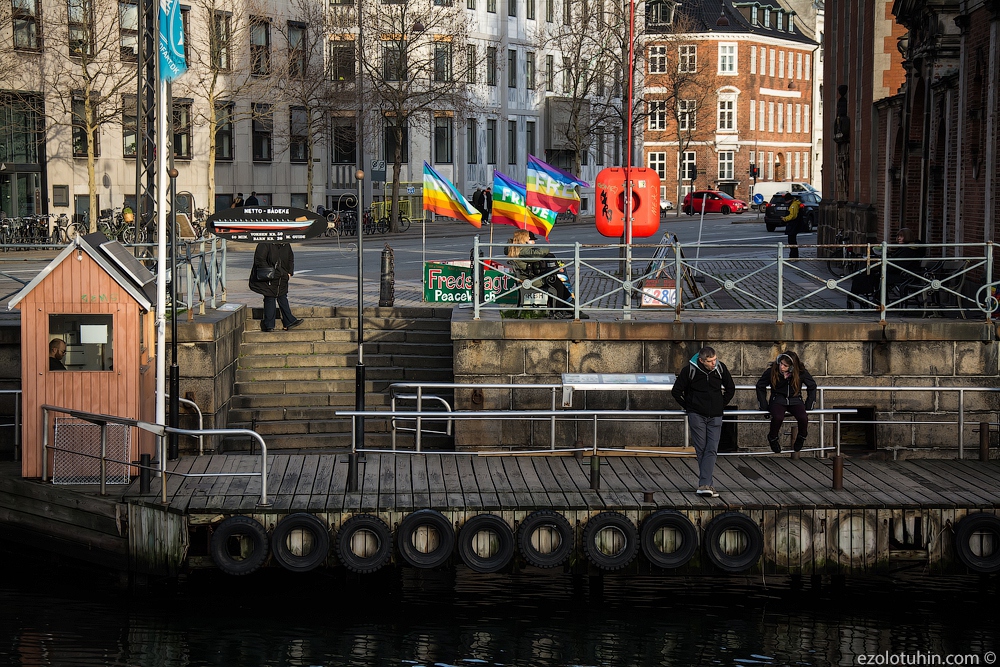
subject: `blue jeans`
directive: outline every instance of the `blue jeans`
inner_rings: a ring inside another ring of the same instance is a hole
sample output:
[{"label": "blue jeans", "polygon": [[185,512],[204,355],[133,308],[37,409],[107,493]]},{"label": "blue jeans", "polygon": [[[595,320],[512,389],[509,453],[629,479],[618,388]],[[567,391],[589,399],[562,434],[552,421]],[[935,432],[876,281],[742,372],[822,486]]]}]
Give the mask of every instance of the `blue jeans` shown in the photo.
[{"label": "blue jeans", "polygon": [[687,415],[690,429],[691,441],[696,453],[696,457],[699,465],[699,486],[713,486],[713,478],[722,426],[723,416],[708,417],[689,411]]},{"label": "blue jeans", "polygon": [[280,312],[280,316],[284,327],[287,327],[296,320],[291,312],[289,303],[286,295],[282,295],[277,297],[271,297],[265,296],[263,300],[263,313],[262,330],[269,330],[274,329],[276,321],[276,305]]}]

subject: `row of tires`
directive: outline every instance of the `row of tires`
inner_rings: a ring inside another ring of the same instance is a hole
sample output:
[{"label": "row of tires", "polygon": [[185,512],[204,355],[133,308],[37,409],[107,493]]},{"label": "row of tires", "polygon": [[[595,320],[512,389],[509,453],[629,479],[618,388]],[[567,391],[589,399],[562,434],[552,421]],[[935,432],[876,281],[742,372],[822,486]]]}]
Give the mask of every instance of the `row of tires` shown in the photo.
[{"label": "row of tires", "polygon": [[[264,527],[252,517],[236,516],[225,519],[214,529],[210,543],[211,557],[219,569],[230,575],[247,575],[259,569],[271,555],[286,570],[306,573],[326,563],[332,548],[340,562],[350,571],[363,574],[375,572],[389,563],[394,549],[391,528],[379,517],[367,514],[353,516],[343,523],[333,540],[325,523],[309,513],[295,513],[282,518],[269,536]],[[448,563],[456,549],[463,563],[477,573],[494,573],[508,568],[517,550],[528,564],[541,568],[555,568],[570,559],[576,543],[574,529],[563,515],[549,510],[538,510],[525,517],[515,533],[504,519],[494,514],[479,514],[465,521],[457,535],[450,521],[437,510],[421,509],[406,516],[397,527],[395,543],[399,557],[416,568],[436,568]],[[692,560],[699,547],[698,528],[683,514],[673,510],[660,510],[643,519],[640,531],[630,519],[618,512],[602,512],[589,519],[582,533],[582,549],[591,563],[601,570],[614,571],[627,567],[641,551],[650,563],[664,569],[680,568]],[[703,555],[720,570],[730,573],[744,572],[757,563],[763,551],[764,537],[758,524],[749,516],[734,511],[718,515],[705,524],[702,547]],[[955,529],[955,548],[960,561],[973,572],[986,574],[1000,572],[1000,518],[990,513],[973,513],[960,520]]]},{"label": "row of tires", "polygon": [[[389,526],[380,518],[370,514],[356,515],[345,521],[332,539],[326,524],[311,513],[293,513],[280,520],[270,536],[261,524],[249,516],[228,517],[214,529],[210,543],[211,556],[217,567],[230,575],[244,575],[256,571],[271,557],[289,571],[306,572],[321,566],[333,551],[346,569],[358,573],[376,572],[391,560],[394,542]],[[576,543],[574,529],[563,515],[549,510],[534,511],[519,524],[516,534],[502,517],[486,513],[469,518],[457,533],[448,519],[437,510],[421,509],[406,516],[397,527],[395,543],[399,558],[415,568],[435,568],[448,563],[456,549],[463,563],[475,572],[492,573],[506,569],[518,551],[528,564],[541,568],[559,567],[571,557]],[[641,550],[652,564],[667,569],[682,567],[694,557],[700,543],[697,529],[686,516],[673,510],[661,510],[643,520],[640,531],[630,519],[618,512],[598,513],[587,522],[582,533],[582,548],[588,559],[601,570],[614,571],[628,566]],[[709,560],[725,572],[743,572],[757,562],[764,546],[760,528],[749,516],[729,511],[712,519],[705,527],[704,550]]]}]

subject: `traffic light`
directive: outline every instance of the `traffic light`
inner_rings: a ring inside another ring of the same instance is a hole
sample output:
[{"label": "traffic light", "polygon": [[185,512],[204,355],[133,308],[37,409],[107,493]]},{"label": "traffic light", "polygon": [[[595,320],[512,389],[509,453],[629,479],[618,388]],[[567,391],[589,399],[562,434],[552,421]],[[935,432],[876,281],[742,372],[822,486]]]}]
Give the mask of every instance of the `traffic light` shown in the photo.
[{"label": "traffic light", "polygon": [[755,164],[751,164],[749,168],[749,176],[753,178],[758,178],[760,174],[759,168]]}]

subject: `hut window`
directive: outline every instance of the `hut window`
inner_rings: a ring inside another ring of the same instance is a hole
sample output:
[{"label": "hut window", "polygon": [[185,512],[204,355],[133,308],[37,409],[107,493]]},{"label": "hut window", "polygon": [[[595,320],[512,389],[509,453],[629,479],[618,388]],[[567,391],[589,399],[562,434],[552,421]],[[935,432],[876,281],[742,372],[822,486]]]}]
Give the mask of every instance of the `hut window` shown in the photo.
[{"label": "hut window", "polygon": [[[48,346],[51,350],[53,341],[60,340],[65,344],[65,355],[61,360],[62,365],[69,371],[113,371],[113,314],[50,314],[49,319]],[[118,300],[118,294],[112,295],[86,295],[87,300]],[[50,370],[63,370],[50,360]]]}]

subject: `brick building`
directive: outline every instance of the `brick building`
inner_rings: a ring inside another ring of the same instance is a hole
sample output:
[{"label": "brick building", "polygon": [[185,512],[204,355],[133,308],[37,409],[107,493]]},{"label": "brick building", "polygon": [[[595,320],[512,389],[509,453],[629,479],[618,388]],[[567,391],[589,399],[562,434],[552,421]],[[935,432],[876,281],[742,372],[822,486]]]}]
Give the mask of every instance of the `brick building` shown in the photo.
[{"label": "brick building", "polygon": [[996,240],[998,176],[1000,149],[1000,3],[995,0],[834,0],[827,3],[827,43],[826,76],[833,94],[824,99],[828,133],[834,137],[825,147],[824,200],[821,213],[820,242],[829,241],[840,228],[859,240],[888,241],[899,227],[911,227],[919,237],[933,243],[979,243]]},{"label": "brick building", "polygon": [[723,0],[708,0],[676,6],[672,11],[647,16],[645,120],[643,151],[644,163],[660,173],[664,198],[677,201],[694,188],[714,187],[748,200],[754,184],[751,167],[756,167],[759,181],[819,181],[814,164],[813,147],[818,144],[814,88],[819,47],[810,28],[799,24],[796,12],[772,0],[746,2]]}]

